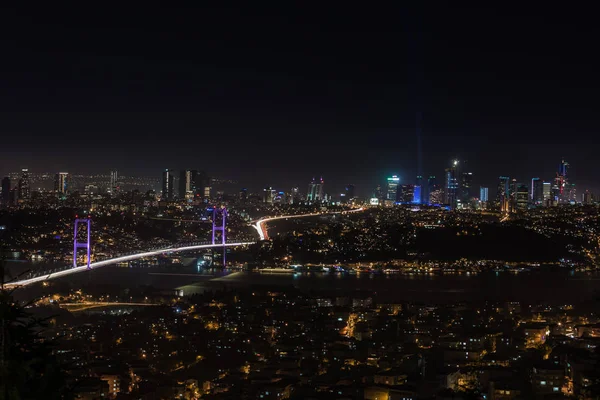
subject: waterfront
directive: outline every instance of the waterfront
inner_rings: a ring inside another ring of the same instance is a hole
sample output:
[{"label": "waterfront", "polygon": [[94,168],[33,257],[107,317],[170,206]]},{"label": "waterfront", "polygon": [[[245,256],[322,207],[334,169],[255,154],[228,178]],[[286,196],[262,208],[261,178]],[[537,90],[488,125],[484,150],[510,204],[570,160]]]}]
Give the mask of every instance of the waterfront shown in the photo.
[{"label": "waterfront", "polygon": [[[294,287],[308,291],[324,291],[345,293],[355,291],[366,291],[376,293],[379,298],[394,301],[434,302],[491,300],[498,301],[519,301],[561,303],[569,303],[600,298],[600,272],[579,272],[550,267],[517,273],[488,271],[472,274],[464,273],[442,274],[383,274],[361,273],[354,275],[343,273],[329,273],[263,274],[256,272],[221,270],[198,270],[189,267],[149,268],[126,268],[113,266],[102,268],[58,279],[54,282],[70,284],[76,287],[96,284],[129,287],[151,286],[161,290],[182,290],[184,296],[205,291],[256,285],[279,287]],[[25,263],[19,263],[19,270],[27,268]]]}]

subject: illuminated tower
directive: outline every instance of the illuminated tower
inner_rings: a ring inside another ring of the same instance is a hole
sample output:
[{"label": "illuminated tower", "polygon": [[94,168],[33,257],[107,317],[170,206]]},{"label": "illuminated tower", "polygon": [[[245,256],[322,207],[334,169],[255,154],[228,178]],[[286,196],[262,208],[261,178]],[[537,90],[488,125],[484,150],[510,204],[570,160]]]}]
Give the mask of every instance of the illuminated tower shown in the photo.
[{"label": "illuminated tower", "polygon": [[387,183],[386,200],[392,201],[394,202],[398,200],[398,188],[400,180],[400,179],[397,175],[393,175],[393,176],[387,178]]},{"label": "illuminated tower", "polygon": [[174,177],[172,171],[173,170],[165,169],[163,173],[162,190],[162,200],[172,200],[174,195]]},{"label": "illuminated tower", "polygon": [[307,198],[308,202],[317,202],[323,200],[323,190],[324,182],[322,177],[318,181],[313,178],[311,182],[308,187]]},{"label": "illuminated tower", "polygon": [[415,184],[414,195],[413,203],[419,204],[423,204],[424,195],[423,178],[420,174],[416,178]]},{"label": "illuminated tower", "polygon": [[118,178],[118,171],[116,170],[111,170],[110,173],[110,178],[109,189],[110,193],[115,194],[117,193],[119,189]]},{"label": "illuminated tower", "polygon": [[539,205],[543,204],[544,198],[544,182],[539,178],[533,178],[531,184],[531,191],[530,196],[531,198],[531,202],[536,205]]},{"label": "illuminated tower", "polygon": [[22,168],[22,173],[21,178],[18,183],[18,195],[19,199],[25,200],[30,198],[30,179],[28,169],[24,168],[23,170]]},{"label": "illuminated tower", "polygon": [[180,172],[179,187],[179,198],[182,199],[189,200],[193,199],[197,191],[198,181],[198,170],[183,170]]},{"label": "illuminated tower", "polygon": [[67,194],[68,190],[68,182],[69,174],[66,172],[59,172],[59,173],[55,175],[54,189],[58,197],[63,197]]},{"label": "illuminated tower", "polygon": [[452,209],[456,208],[458,198],[457,197],[459,186],[458,176],[459,160],[453,160],[451,167],[445,170],[446,175],[445,196],[445,203],[449,205]]},{"label": "illuminated tower", "polygon": [[500,176],[498,185],[497,189],[496,200],[497,205],[499,210],[503,212],[509,212],[509,190],[510,178],[506,176]]}]

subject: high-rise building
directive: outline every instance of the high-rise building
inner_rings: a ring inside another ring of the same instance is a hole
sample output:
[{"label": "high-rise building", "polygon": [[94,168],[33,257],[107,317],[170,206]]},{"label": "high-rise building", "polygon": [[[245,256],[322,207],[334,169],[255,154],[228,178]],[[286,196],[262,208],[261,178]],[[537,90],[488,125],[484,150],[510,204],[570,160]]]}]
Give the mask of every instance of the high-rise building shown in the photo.
[{"label": "high-rise building", "polygon": [[424,199],[430,204],[439,204],[443,202],[444,201],[432,202],[432,193],[439,190],[440,189],[437,183],[437,181],[436,176],[431,175],[433,176],[429,176],[428,180],[426,193],[423,194]]},{"label": "high-rise building", "polygon": [[415,182],[415,187],[414,194],[415,192],[415,197],[413,200],[414,203],[419,204],[423,203],[424,196],[423,198],[423,196],[425,191],[423,185],[423,178],[421,175],[417,175]]},{"label": "high-rise building", "polygon": [[188,201],[193,199],[197,193],[198,170],[183,170],[180,172],[179,187],[179,198],[182,199],[188,200]]},{"label": "high-rise building", "polygon": [[569,163],[562,159],[556,176],[554,180],[553,193],[554,198],[558,202],[569,202],[570,200],[568,191],[566,190],[569,183],[567,174],[568,176]]},{"label": "high-rise building", "polygon": [[456,208],[458,198],[457,198],[459,186],[458,176],[459,160],[453,160],[451,167],[445,170],[446,175],[445,196],[445,203],[449,205],[452,209]]},{"label": "high-rise building", "polygon": [[291,190],[291,195],[289,201],[290,199],[290,204],[299,204],[301,201],[301,195],[298,187],[293,187]]},{"label": "high-rise building", "polygon": [[396,175],[392,175],[392,176],[387,178],[386,198],[384,199],[395,202],[398,201],[398,188],[400,180],[400,178]]},{"label": "high-rise building", "polygon": [[272,204],[274,200],[275,194],[276,196],[276,191],[271,187],[265,187],[263,190],[263,203]]},{"label": "high-rise building", "polygon": [[2,180],[1,184],[2,190],[2,206],[5,207],[9,207],[11,204],[10,200],[11,194],[11,182],[9,177],[4,177]]},{"label": "high-rise building", "polygon": [[400,191],[398,195],[398,201],[402,203],[407,204],[413,203],[415,196],[415,185],[409,184],[405,185],[401,185],[400,187]]},{"label": "high-rise building", "polygon": [[460,189],[461,193],[461,200],[465,205],[469,202],[472,196],[472,190],[473,172],[462,172],[461,177]]},{"label": "high-rise building", "polygon": [[536,205],[540,205],[543,204],[544,200],[544,185],[543,187],[544,182],[539,178],[533,178],[531,182],[531,202]]},{"label": "high-rise building", "polygon": [[173,171],[168,169],[163,170],[162,183],[162,200],[174,200],[174,180]]},{"label": "high-rise building", "polygon": [[322,177],[318,181],[313,178],[308,187],[307,198],[308,202],[318,202],[323,200],[323,190],[324,182]]},{"label": "high-rise building", "polygon": [[496,196],[496,201],[498,209],[503,212],[509,212],[509,203],[510,199],[509,194],[509,190],[510,178],[506,176],[500,176],[499,179]]},{"label": "high-rise building", "polygon": [[529,201],[529,191],[527,185],[523,184],[517,184],[514,199],[515,197],[515,204],[516,210],[523,211],[527,209]]},{"label": "high-rise building", "polygon": [[487,203],[489,200],[489,189],[486,187],[480,187],[480,191],[479,200],[483,203]]},{"label": "high-rise building", "polygon": [[68,192],[68,186],[69,174],[66,172],[60,172],[55,175],[54,189],[58,197],[64,197]]},{"label": "high-rise building", "polygon": [[22,171],[21,177],[18,183],[18,195],[19,199],[24,200],[26,200],[30,198],[30,179],[28,169],[24,168]]},{"label": "high-rise building", "polygon": [[582,204],[587,205],[589,205],[593,203],[594,199],[594,197],[592,193],[588,190],[586,190],[582,195]]},{"label": "high-rise building", "polygon": [[546,205],[552,198],[552,193],[551,188],[552,190],[552,185],[550,182],[546,182],[544,181],[542,185],[543,187],[542,192],[543,190],[543,204]]},{"label": "high-rise building", "polygon": [[118,171],[116,170],[111,170],[110,173],[109,192],[113,194],[117,194],[119,190]]}]

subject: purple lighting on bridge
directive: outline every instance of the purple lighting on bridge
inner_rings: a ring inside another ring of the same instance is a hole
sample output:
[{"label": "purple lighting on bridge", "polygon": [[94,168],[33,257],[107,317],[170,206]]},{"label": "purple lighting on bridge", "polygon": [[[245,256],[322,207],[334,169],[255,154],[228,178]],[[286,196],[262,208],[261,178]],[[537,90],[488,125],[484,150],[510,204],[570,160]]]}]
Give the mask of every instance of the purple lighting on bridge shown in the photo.
[{"label": "purple lighting on bridge", "polygon": [[[86,248],[87,252],[87,268],[90,269],[90,252],[91,248],[90,244],[91,226],[91,219],[89,218],[81,219],[76,217],[74,224],[74,239],[73,262],[73,267],[76,268],[77,266],[77,248]],[[87,242],[80,242],[77,240],[78,232],[78,227],[80,223],[87,225]]]}]

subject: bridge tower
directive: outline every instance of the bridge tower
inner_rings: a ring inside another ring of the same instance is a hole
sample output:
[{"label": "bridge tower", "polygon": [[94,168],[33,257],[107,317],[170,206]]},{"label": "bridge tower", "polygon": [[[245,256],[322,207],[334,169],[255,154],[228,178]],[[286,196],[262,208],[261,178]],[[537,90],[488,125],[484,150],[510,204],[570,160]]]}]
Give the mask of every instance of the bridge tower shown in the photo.
[{"label": "bridge tower", "polygon": [[221,230],[221,243],[223,246],[223,265],[225,268],[226,262],[226,246],[225,248],[226,240],[226,220],[228,215],[225,207],[218,208],[214,206],[213,210],[212,225],[212,245],[216,244],[216,232]]},{"label": "bridge tower", "polygon": [[[91,269],[90,264],[91,247],[90,243],[91,229],[91,220],[89,216],[86,218],[76,218],[74,222],[74,238],[73,261],[73,268],[77,267],[77,252],[78,248],[85,248],[87,252],[87,269]],[[87,229],[87,242],[80,242],[77,240],[79,224],[85,224]]]}]

